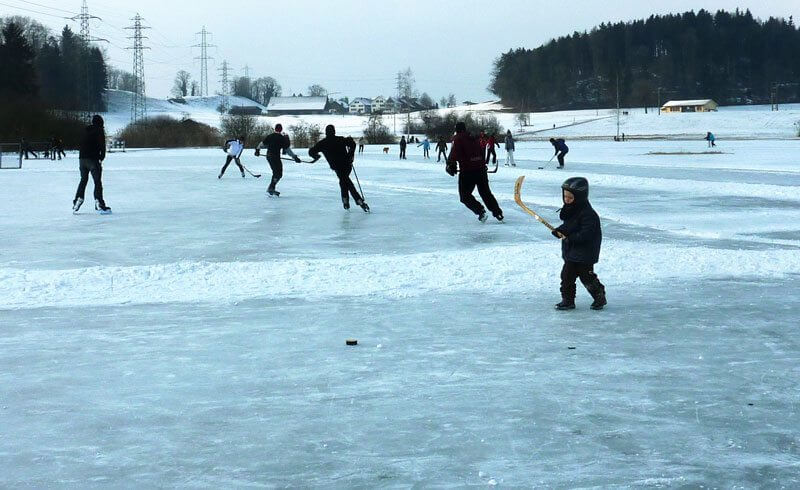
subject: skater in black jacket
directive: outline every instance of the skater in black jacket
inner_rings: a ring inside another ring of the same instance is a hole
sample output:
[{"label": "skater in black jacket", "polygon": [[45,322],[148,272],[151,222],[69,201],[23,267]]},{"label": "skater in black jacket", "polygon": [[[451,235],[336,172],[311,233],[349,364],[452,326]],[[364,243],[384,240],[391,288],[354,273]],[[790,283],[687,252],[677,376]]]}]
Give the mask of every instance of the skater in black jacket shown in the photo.
[{"label": "skater in black jacket", "polygon": [[406,152],[407,142],[405,138],[405,136],[401,136],[401,139],[399,144],[400,148],[400,154],[399,158],[402,159],[406,159]]},{"label": "skater in black jacket", "polygon": [[106,139],[104,129],[104,121],[100,115],[93,115],[92,124],[88,126],[81,142],[79,156],[80,180],[73,203],[73,212],[77,212],[84,201],[85,190],[90,173],[93,179],[94,187],[95,209],[104,214],[109,214],[111,210],[104,201],[102,179],[102,163],[106,155]]},{"label": "skater in black jacket", "polygon": [[260,150],[266,148],[267,150],[267,160],[271,168],[273,175],[267,191],[270,196],[279,196],[280,194],[276,189],[276,185],[283,175],[283,167],[281,157],[281,153],[288,153],[294,158],[295,162],[300,162],[299,158],[291,152],[290,148],[291,142],[287,135],[282,134],[283,129],[281,124],[276,124],[274,132],[265,137],[255,150],[255,155],[260,157]]},{"label": "skater in black jacket", "polygon": [[447,161],[447,149],[448,149],[446,140],[444,137],[440,137],[436,147],[437,153],[437,162],[440,162],[443,156],[446,164]]},{"label": "skater in black jacket", "polygon": [[338,178],[343,206],[346,210],[350,208],[349,195],[354,198],[356,204],[362,208],[365,212],[369,212],[370,208],[356,189],[355,185],[350,178],[350,174],[353,168],[353,161],[356,148],[356,144],[352,137],[335,136],[335,129],[334,125],[328,125],[325,130],[326,137],[320,141],[309,150],[309,154],[315,163],[320,158],[320,154],[324,155],[330,167],[336,174]]},{"label": "skater in black jacket", "polygon": [[590,309],[601,310],[606,304],[605,289],[593,269],[599,259],[602,237],[601,226],[599,217],[588,201],[589,185],[584,177],[573,177],[566,180],[562,185],[563,206],[560,212],[560,218],[565,222],[551,233],[562,241],[562,256],[564,263],[561,273],[561,289],[562,301],[555,306],[559,310],[570,310],[575,308],[576,281],[578,277],[594,299]]}]

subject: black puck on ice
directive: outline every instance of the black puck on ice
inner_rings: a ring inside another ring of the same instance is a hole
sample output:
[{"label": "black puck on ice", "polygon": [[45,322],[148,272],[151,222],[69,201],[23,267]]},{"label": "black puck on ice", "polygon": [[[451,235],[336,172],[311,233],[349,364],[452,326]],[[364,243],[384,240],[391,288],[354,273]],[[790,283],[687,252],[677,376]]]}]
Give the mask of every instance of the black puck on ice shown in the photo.
[{"label": "black puck on ice", "polygon": [[350,346],[354,346],[358,344],[358,341],[355,339],[346,339],[346,345]]},{"label": "black puck on ice", "polygon": [[574,350],[577,348],[573,346],[568,346],[568,349],[570,350]]}]

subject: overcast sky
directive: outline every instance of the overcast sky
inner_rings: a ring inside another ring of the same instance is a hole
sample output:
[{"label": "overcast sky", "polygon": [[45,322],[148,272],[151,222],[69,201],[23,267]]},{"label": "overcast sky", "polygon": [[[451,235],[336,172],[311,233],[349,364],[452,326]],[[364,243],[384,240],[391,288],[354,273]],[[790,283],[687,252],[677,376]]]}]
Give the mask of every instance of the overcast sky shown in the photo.
[{"label": "overcast sky", "polygon": [[[318,83],[337,95],[373,97],[394,94],[396,72],[409,66],[415,74],[418,90],[427,92],[436,100],[452,92],[460,100],[484,101],[493,97],[487,90],[493,60],[501,53],[516,47],[534,48],[555,37],[591,28],[605,21],[633,20],[657,14],[690,10],[750,9],[757,18],[800,16],[800,0],[763,0],[746,4],[729,1],[701,1],[582,0],[566,1],[508,0],[500,2],[464,0],[403,0],[289,0],[285,1],[217,0],[140,0],[134,1],[88,0],[89,11],[103,20],[91,22],[91,35],[108,39],[107,52],[112,66],[132,71],[132,51],[125,50],[130,32],[123,29],[138,11],[152,29],[146,31],[145,74],[148,96],[168,97],[176,71],[184,69],[199,79],[200,63],[194,59],[201,51],[191,46],[200,42],[197,33],[204,26],[212,33],[210,54],[215,59],[209,63],[209,91],[220,91],[220,66],[227,59],[235,75],[243,75],[245,64],[250,67],[250,77],[272,76],[282,84],[284,95],[305,92],[309,84]],[[66,22],[78,32],[80,24],[62,19],[80,11],[81,0],[0,0],[0,15],[26,14],[59,31]]]}]

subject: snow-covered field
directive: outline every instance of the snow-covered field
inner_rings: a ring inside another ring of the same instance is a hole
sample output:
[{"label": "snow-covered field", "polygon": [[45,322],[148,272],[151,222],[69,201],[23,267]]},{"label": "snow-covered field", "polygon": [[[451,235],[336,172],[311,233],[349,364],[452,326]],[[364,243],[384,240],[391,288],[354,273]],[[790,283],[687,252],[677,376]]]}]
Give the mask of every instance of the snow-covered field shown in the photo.
[{"label": "snow-covered field", "polygon": [[[716,154],[653,154],[705,152],[705,141],[610,142],[572,141],[566,170],[536,169],[553,154],[548,143],[520,143],[517,169],[502,168],[490,178],[508,221],[480,223],[458,201],[455,180],[413,146],[405,163],[370,146],[355,164],[373,214],[341,210],[335,178],[323,161],[314,166],[287,163],[279,199],[265,198],[269,168],[248,149],[243,163],[266,177],[241,179],[233,166],[222,180],[215,179],[225,155],[219,150],[135,151],[111,154],[105,165],[106,197],[115,214],[100,217],[88,205],[75,217],[69,211],[78,175],[75,155],[62,162],[26,162],[23,170],[1,171],[0,230],[0,487],[303,487],[332,488],[505,486],[510,487],[797,487],[800,483],[800,163],[800,141],[722,141]],[[590,299],[579,284],[577,311],[558,313],[559,242],[512,203],[513,180],[527,174],[523,199],[555,222],[562,180],[580,174],[591,180],[591,200],[603,220],[604,241],[598,273],[608,290],[609,306],[602,313],[588,310]],[[359,346],[345,347],[346,338],[357,338]]]},{"label": "snow-covered field", "polygon": [[[798,128],[795,124],[800,124],[800,104],[781,105],[779,111],[771,111],[769,106],[721,106],[718,112],[704,113],[660,114],[651,109],[646,115],[643,108],[621,109],[628,114],[620,116],[620,132],[631,138],[648,139],[702,139],[709,130],[722,139],[791,139],[797,136]],[[498,103],[488,102],[437,111],[442,114],[454,111],[458,113],[492,114],[503,127],[511,130],[521,139],[544,139],[555,136],[569,138],[610,139],[617,134],[616,110],[608,109],[530,113],[530,125],[521,128],[514,113],[498,111],[505,109]],[[149,116],[166,115],[177,119],[187,117],[219,128],[221,115],[216,110],[222,99],[218,96],[205,97],[187,97],[185,105],[148,97],[148,112]],[[287,130],[291,125],[303,122],[324,126],[332,122],[336,125],[338,134],[361,137],[369,116],[348,115],[340,116],[318,115],[259,117],[259,121],[271,127],[279,121]],[[130,122],[130,93],[112,90],[108,92],[109,112],[104,114],[109,134],[114,134]],[[405,114],[383,116],[383,123],[399,134],[404,130]],[[264,107],[248,99],[231,96],[230,105],[257,106],[266,112]],[[419,119],[420,113],[412,113],[412,119]]]}]

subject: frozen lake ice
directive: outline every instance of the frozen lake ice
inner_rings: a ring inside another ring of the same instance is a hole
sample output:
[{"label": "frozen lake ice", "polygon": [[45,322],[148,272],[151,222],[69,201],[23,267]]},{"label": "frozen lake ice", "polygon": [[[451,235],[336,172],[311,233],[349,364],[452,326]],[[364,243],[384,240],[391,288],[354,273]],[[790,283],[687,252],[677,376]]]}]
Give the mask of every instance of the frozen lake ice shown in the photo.
[{"label": "frozen lake ice", "polygon": [[[266,177],[241,179],[233,166],[220,182],[215,178],[225,156],[220,150],[153,150],[111,154],[105,165],[106,198],[114,215],[71,214],[70,206],[78,176],[75,155],[62,162],[26,162],[23,171],[1,171],[0,230],[0,487],[460,487],[464,486],[549,487],[797,487],[800,483],[800,331],[800,140],[719,141],[719,154],[650,154],[705,152],[704,141],[571,142],[566,170],[538,169],[553,153],[546,142],[519,143],[517,169],[501,167],[490,179],[507,221],[481,224],[457,200],[456,181],[412,145],[407,163],[370,146],[355,162],[372,214],[341,209],[335,177],[322,160],[316,166],[286,163],[280,199],[265,198],[269,168],[248,149],[243,163]],[[561,263],[558,241],[513,204],[513,180],[527,174],[523,200],[556,223],[562,180],[580,174],[591,181],[590,199],[603,221],[604,243],[597,271],[608,290],[609,306],[602,312],[589,311],[590,296],[578,285],[578,310],[554,312]],[[359,346],[345,347],[346,338],[358,338]]]}]

